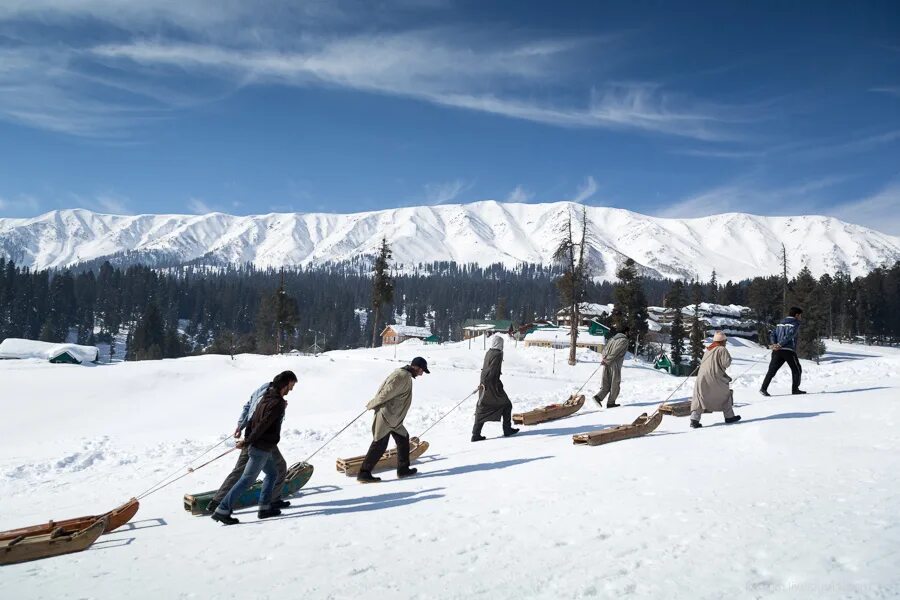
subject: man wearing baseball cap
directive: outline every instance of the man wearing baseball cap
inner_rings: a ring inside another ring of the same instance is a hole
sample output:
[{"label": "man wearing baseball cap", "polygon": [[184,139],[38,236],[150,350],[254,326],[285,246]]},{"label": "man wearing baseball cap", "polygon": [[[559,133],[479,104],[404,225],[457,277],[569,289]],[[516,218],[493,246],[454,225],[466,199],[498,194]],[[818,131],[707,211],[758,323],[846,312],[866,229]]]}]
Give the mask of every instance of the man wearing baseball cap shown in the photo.
[{"label": "man wearing baseball cap", "polygon": [[382,480],[372,475],[373,469],[388,447],[389,438],[393,437],[397,448],[398,462],[397,474],[399,478],[411,477],[417,473],[417,469],[409,467],[410,437],[403,423],[412,401],[412,380],[423,373],[430,373],[426,359],[417,356],[408,365],[392,372],[383,383],[375,396],[366,406],[376,412],[373,424],[373,441],[367,453],[357,478],[360,483],[374,483]]}]

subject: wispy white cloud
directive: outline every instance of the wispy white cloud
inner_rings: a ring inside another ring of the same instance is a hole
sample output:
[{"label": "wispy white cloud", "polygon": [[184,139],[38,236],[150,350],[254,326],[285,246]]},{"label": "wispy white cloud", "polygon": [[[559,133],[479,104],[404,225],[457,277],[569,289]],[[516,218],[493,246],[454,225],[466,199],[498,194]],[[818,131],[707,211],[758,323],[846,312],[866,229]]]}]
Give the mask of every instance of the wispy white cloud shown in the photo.
[{"label": "wispy white cloud", "polygon": [[900,97],[900,85],[892,85],[888,86],[872,87],[870,91],[888,94],[896,97]]},{"label": "wispy white cloud", "polygon": [[900,182],[896,181],[889,184],[873,195],[853,201],[836,205],[827,211],[828,214],[845,221],[867,226],[879,231],[900,237]]},{"label": "wispy white cloud", "polygon": [[113,193],[105,193],[97,196],[96,199],[96,203],[103,210],[113,214],[130,214],[131,211],[128,205],[129,202],[127,198]]},{"label": "wispy white cloud", "polygon": [[578,188],[575,195],[572,200],[574,203],[582,203],[595,195],[599,188],[593,176],[588,176],[582,184]]},{"label": "wispy white cloud", "polygon": [[39,211],[40,207],[40,201],[35,197],[29,194],[18,194],[13,196],[0,196],[0,210],[7,214],[24,215],[31,215]]},{"label": "wispy white cloud", "polygon": [[431,205],[441,204],[453,201],[463,192],[470,188],[471,184],[459,179],[447,182],[425,184],[424,189],[426,202]]},{"label": "wispy white cloud", "polygon": [[508,203],[528,203],[534,196],[534,194],[526,189],[521,185],[517,185],[508,195],[504,201]]},{"label": "wispy white cloud", "polygon": [[212,206],[200,198],[193,197],[188,200],[187,204],[189,212],[196,214],[208,214],[217,211]]}]

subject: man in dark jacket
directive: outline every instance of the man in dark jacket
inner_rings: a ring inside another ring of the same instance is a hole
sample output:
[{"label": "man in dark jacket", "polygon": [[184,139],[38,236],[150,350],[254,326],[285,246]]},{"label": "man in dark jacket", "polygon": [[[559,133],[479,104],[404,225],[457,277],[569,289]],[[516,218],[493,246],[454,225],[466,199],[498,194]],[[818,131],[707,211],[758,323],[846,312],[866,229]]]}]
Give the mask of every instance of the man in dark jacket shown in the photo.
[{"label": "man in dark jacket", "polygon": [[[207,510],[211,512],[215,511],[221,501],[243,474],[249,459],[249,447],[243,447],[235,465],[207,506]],[[244,430],[249,435],[249,422],[258,404],[262,399],[272,382],[267,382],[255,390],[248,401],[244,405],[234,433],[234,438],[239,440]],[[290,502],[282,499],[283,483],[286,476],[287,466],[285,459],[277,449],[273,453],[278,474],[275,480],[271,506],[278,509],[290,506]]]},{"label": "man in dark jacket", "polygon": [[254,483],[261,472],[265,473],[259,501],[258,518],[262,519],[280,515],[282,511],[271,506],[271,500],[278,471],[274,455],[278,450],[281,426],[287,404],[284,398],[293,388],[298,379],[292,371],[286,371],[276,376],[255,409],[249,425],[249,431],[244,440],[237,443],[238,448],[248,447],[249,460],[241,477],[225,496],[212,515],[212,519],[229,526],[240,522],[231,516],[232,507],[236,499]]},{"label": "man in dark jacket", "polygon": [[484,360],[479,389],[480,393],[478,402],[476,407],[475,422],[472,433],[471,442],[482,441],[486,439],[482,434],[483,425],[489,421],[498,421],[502,419],[504,436],[508,437],[517,433],[518,429],[512,427],[511,421],[512,405],[500,379],[503,356],[503,338],[497,334],[492,337],[491,347],[487,352]]},{"label": "man in dark jacket", "polygon": [[797,343],[799,339],[799,331],[803,310],[798,307],[792,307],[789,312],[789,316],[783,319],[770,333],[770,341],[772,352],[769,368],[759,392],[764,396],[770,396],[767,389],[772,379],[784,363],[788,364],[792,372],[792,394],[805,394],[806,392],[799,389],[802,372],[802,368],[797,355]]}]

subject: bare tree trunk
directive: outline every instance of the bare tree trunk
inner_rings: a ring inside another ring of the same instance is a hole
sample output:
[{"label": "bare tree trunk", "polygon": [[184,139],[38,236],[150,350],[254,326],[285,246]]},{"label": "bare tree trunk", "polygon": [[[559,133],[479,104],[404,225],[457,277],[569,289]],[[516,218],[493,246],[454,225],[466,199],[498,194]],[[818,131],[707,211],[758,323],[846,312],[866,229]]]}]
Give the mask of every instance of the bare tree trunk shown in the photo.
[{"label": "bare tree trunk", "polygon": [[576,348],[578,328],[580,317],[578,307],[578,303],[577,301],[573,304],[570,312],[572,317],[570,324],[570,344],[568,364],[572,366],[576,365]]},{"label": "bare tree trunk", "polygon": [[380,317],[380,307],[375,307],[373,318],[373,325],[372,348],[376,347],[378,321]]}]

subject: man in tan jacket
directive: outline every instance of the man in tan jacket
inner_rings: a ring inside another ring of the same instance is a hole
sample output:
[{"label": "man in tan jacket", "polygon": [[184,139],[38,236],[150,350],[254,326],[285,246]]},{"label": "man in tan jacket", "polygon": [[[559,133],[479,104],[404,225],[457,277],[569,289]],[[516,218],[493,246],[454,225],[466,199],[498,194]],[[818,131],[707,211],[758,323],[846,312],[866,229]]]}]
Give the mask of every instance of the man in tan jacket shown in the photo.
[{"label": "man in tan jacket", "polygon": [[362,464],[357,480],[362,483],[374,483],[382,480],[372,475],[372,470],[387,448],[390,436],[394,438],[398,455],[398,467],[397,474],[400,479],[417,474],[417,469],[409,467],[410,438],[403,422],[412,402],[412,380],[423,373],[430,373],[425,358],[415,357],[410,364],[392,372],[383,383],[375,396],[366,406],[376,412],[373,424],[373,441]]},{"label": "man in tan jacket", "polygon": [[726,347],[727,337],[723,331],[717,331],[714,335],[713,342],[708,348],[701,361],[692,396],[690,425],[693,429],[703,427],[699,420],[704,412],[723,412],[725,423],[730,424],[738,421],[742,418],[733,412],[733,393],[730,386],[732,380],[726,371],[731,365],[732,359]]},{"label": "man in tan jacket", "polygon": [[603,369],[601,388],[593,397],[594,401],[602,408],[602,402],[608,393],[609,397],[607,408],[612,408],[620,406],[616,403],[620,390],[622,368],[629,343],[627,335],[630,327],[624,326],[614,335],[604,347],[601,353],[601,362]]}]

